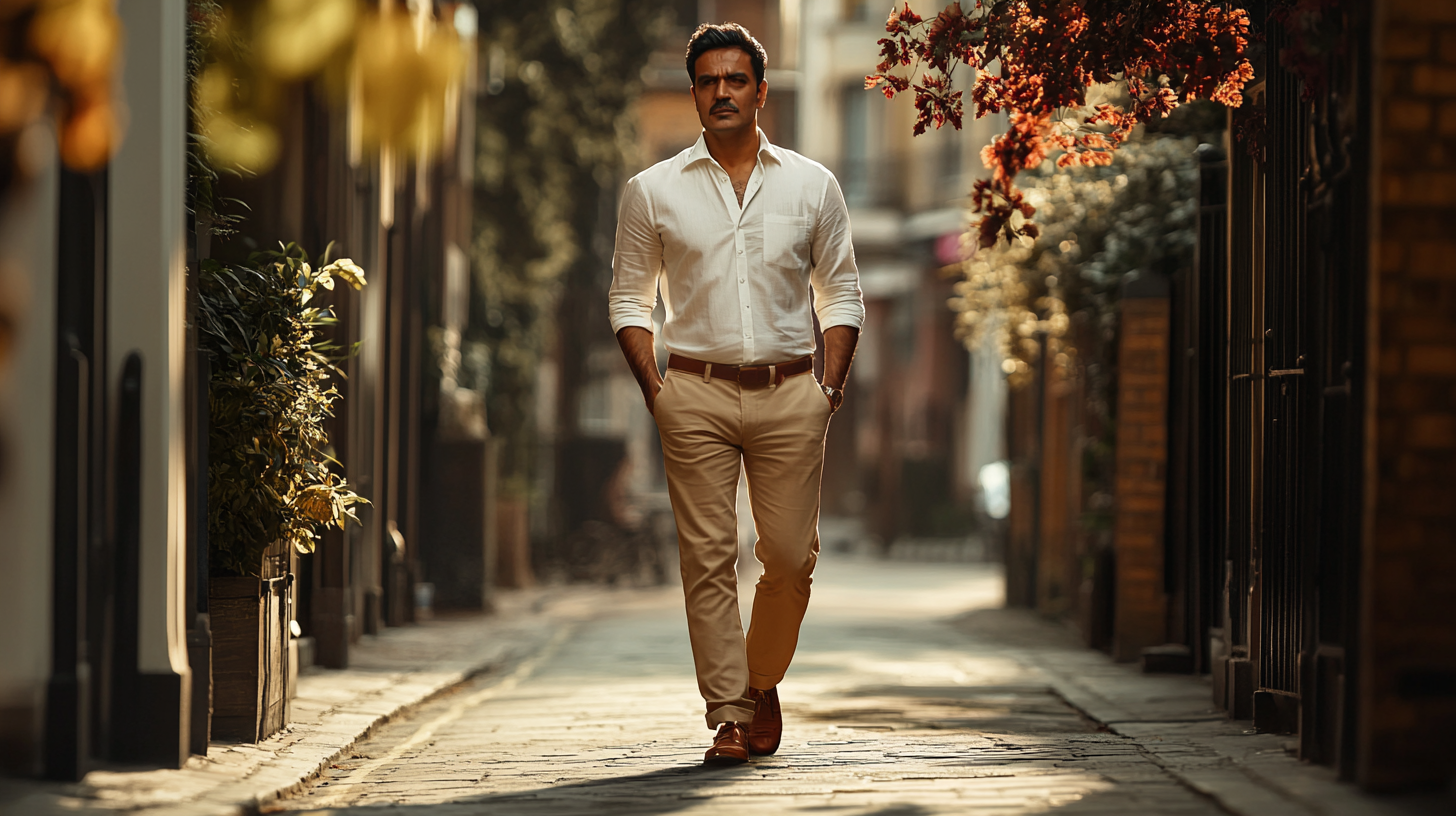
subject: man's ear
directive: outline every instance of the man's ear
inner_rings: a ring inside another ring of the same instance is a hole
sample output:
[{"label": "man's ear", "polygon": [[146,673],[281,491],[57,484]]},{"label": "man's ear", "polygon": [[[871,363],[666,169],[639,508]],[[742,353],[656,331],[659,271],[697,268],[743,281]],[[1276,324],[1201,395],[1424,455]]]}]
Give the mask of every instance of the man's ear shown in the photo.
[{"label": "man's ear", "polygon": [[762,108],[766,102],[768,91],[768,84],[766,80],[764,80],[759,85],[757,93],[757,107]]}]

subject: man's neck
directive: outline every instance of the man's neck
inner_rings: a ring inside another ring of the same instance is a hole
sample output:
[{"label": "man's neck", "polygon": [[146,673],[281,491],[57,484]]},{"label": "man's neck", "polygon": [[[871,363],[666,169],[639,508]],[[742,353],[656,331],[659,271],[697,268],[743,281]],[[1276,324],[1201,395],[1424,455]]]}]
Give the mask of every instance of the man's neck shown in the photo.
[{"label": "man's neck", "polygon": [[711,157],[727,170],[755,162],[760,144],[756,121],[746,128],[725,133],[717,133],[710,131],[704,131],[704,139]]}]

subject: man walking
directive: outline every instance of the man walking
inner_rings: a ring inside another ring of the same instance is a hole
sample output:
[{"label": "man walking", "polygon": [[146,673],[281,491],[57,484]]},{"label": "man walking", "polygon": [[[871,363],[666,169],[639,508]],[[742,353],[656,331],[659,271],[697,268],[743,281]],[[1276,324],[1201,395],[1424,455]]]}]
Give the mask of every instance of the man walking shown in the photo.
[{"label": "man walking", "polygon": [[[741,25],[701,25],[689,42],[685,61],[703,134],[694,146],[630,179],[621,202],[610,301],[611,323],[660,430],[667,481],[677,524],[689,631],[700,692],[706,701],[708,727],[718,729],[705,763],[734,764],[777,751],[782,727],[777,689],[794,654],[819,548],[817,531],[825,434],[830,416],[839,406],[864,314],[846,207],[838,183],[825,167],[772,144],[757,127],[757,112],[767,100],[766,51]],[[736,491],[741,467],[746,471],[762,575],[757,584],[746,640],[738,608]],[[670,356],[665,380],[658,373],[651,317],[660,283],[667,314],[662,333]],[[825,348],[822,386],[813,378],[814,311],[822,328]]]}]

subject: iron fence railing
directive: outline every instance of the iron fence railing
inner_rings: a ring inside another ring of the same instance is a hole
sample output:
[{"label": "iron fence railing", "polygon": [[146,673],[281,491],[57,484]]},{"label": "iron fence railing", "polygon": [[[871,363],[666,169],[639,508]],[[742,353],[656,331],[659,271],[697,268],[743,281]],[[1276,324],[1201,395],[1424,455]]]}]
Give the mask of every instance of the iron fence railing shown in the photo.
[{"label": "iron fence railing", "polygon": [[[1303,426],[1305,415],[1303,379],[1306,362],[1306,218],[1302,182],[1308,158],[1306,152],[1307,106],[1302,103],[1300,81],[1291,71],[1273,68],[1269,75],[1267,101],[1268,136],[1266,174],[1268,179],[1269,237],[1265,246],[1266,256],[1264,358],[1266,418],[1263,464],[1264,504],[1261,533],[1259,683],[1265,691],[1299,693],[1299,655],[1301,650],[1302,570],[1304,543],[1301,528],[1305,456]],[[1282,28],[1272,25],[1268,33],[1271,50],[1284,46]]]}]

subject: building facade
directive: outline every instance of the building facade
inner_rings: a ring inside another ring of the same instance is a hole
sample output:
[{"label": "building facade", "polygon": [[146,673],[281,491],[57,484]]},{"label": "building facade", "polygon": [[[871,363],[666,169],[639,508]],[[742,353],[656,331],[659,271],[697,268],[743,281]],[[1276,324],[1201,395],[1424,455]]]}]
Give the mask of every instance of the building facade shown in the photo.
[{"label": "building facade", "polygon": [[[350,113],[305,85],[289,89],[280,161],[267,173],[224,182],[225,193],[251,205],[235,236],[220,242],[189,213],[188,3],[173,1],[118,6],[127,41],[121,88],[130,115],[126,139],[105,169],[83,176],[53,161],[9,202],[2,219],[7,296],[26,298],[3,388],[6,459],[0,511],[14,532],[0,564],[24,589],[4,594],[3,612],[25,623],[0,634],[0,761],[6,771],[73,780],[105,760],[178,767],[192,754],[206,754],[212,725],[214,656],[222,647],[211,635],[207,547],[208,429],[207,362],[192,328],[197,263],[204,258],[240,259],[251,248],[296,240],[318,256],[330,241],[367,271],[364,292],[334,292],[335,340],[360,350],[346,361],[340,410],[328,425],[334,451],[350,483],[371,501],[359,524],[325,534],[315,553],[267,560],[260,582],[269,592],[274,662],[260,668],[273,689],[282,689],[301,652],[328,666],[347,666],[350,646],[367,634],[414,620],[418,584],[469,577],[456,605],[482,607],[490,584],[488,496],[489,454],[482,425],[456,412],[442,424],[440,405],[452,398],[429,340],[468,319],[450,308],[471,284],[460,260],[470,237],[473,75],[466,70],[447,120],[444,154],[406,164],[384,152],[351,151]],[[472,55],[474,7],[451,3],[416,8],[423,25],[453,26]],[[455,478],[446,490],[426,478],[441,459],[451,459]],[[443,512],[458,521],[448,529],[425,521]]]},{"label": "building facade", "polygon": [[1198,243],[1194,265],[1140,281],[1123,292],[1118,353],[1116,491],[1110,551],[1100,558],[1089,531],[1065,535],[1066,520],[1090,509],[1060,451],[1086,429],[1057,419],[1058,399],[1050,389],[1028,390],[1013,397],[1010,438],[1014,454],[1065,489],[1014,493],[1008,573],[1010,601],[1076,617],[1088,641],[1148,670],[1207,673],[1216,706],[1266,732],[1297,734],[1300,755],[1376,791],[1446,783],[1456,769],[1449,739],[1456,693],[1452,526],[1456,404],[1452,402],[1456,335],[1447,235],[1454,205],[1449,141],[1456,132],[1455,4],[1388,2],[1335,4],[1322,18],[1336,48],[1314,47],[1303,29],[1270,16],[1271,4],[1254,4],[1250,16],[1268,44],[1243,107],[1231,113],[1226,141],[1200,149]]}]

